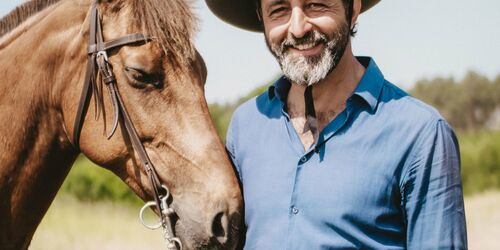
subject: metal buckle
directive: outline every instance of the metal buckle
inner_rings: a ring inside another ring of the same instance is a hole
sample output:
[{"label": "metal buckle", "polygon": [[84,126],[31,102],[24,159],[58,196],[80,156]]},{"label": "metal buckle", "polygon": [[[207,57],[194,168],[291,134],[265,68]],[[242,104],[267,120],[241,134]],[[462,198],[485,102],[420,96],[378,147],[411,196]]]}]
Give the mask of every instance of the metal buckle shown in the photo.
[{"label": "metal buckle", "polygon": [[96,60],[99,71],[102,75],[106,84],[109,84],[110,82],[115,80],[113,71],[109,62],[108,56],[106,50],[101,50],[103,51],[98,51],[96,55]]},{"label": "metal buckle", "polygon": [[98,51],[96,55],[97,58],[100,58],[102,56],[107,63],[109,61],[108,58],[107,52],[103,50],[104,51]]}]

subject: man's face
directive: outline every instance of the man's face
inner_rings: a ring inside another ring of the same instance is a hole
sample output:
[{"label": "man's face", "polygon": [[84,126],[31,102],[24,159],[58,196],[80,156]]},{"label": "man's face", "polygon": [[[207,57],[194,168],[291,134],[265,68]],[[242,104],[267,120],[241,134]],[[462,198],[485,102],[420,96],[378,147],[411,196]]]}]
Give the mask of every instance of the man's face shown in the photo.
[{"label": "man's face", "polygon": [[262,0],[261,7],[262,19],[265,31],[266,43],[273,54],[277,59],[285,76],[295,83],[304,86],[315,84],[325,78],[338,64],[349,41],[349,34],[350,28],[346,19],[344,6],[341,0]]}]

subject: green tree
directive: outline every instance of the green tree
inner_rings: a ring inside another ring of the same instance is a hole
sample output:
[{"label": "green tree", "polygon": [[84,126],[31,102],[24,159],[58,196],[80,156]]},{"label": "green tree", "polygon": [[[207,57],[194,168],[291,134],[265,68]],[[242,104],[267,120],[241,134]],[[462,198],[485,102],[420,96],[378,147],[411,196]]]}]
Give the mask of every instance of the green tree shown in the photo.
[{"label": "green tree", "polygon": [[485,77],[473,72],[469,72],[465,78],[459,83],[459,85],[464,96],[463,102],[460,107],[464,110],[462,114],[465,118],[466,123],[464,128],[476,130],[482,128],[490,118],[495,108],[495,96],[494,85]]},{"label": "green tree", "polygon": [[438,109],[443,116],[454,126],[463,126],[463,123],[461,115],[460,103],[463,98],[459,88],[453,78],[436,78],[431,80],[424,80],[418,81],[410,92],[414,96]]},{"label": "green tree", "polygon": [[225,141],[226,132],[233,113],[238,106],[256,96],[259,95],[268,89],[271,83],[263,85],[256,88],[246,95],[240,98],[234,103],[227,103],[223,104],[215,103],[209,105],[209,109],[218,133],[221,138]]},{"label": "green tree", "polygon": [[493,117],[494,113],[500,105],[500,75],[493,83],[487,78],[471,71],[459,82],[455,82],[454,78],[437,78],[430,80],[424,80],[418,81],[410,91],[412,95],[437,108],[453,127],[462,130],[478,130],[484,128],[486,123]]}]

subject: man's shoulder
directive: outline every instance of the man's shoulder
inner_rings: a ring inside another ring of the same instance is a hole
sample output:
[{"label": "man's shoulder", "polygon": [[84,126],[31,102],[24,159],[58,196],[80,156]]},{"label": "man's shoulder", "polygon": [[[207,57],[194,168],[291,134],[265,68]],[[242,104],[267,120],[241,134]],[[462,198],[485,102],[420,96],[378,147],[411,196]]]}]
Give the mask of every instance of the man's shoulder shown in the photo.
[{"label": "man's shoulder", "polygon": [[439,133],[444,131],[448,134],[454,134],[452,127],[448,123],[445,118],[441,115],[437,109],[412,96],[400,88],[389,82],[385,81],[376,112],[374,114],[373,124],[379,126],[380,130],[387,134],[394,135],[398,138],[402,136],[412,138],[413,143],[426,141],[431,140]]},{"label": "man's shoulder", "polygon": [[438,110],[432,106],[411,95],[405,91],[385,79],[379,105],[388,110],[394,115],[404,118],[410,122],[425,123],[441,121],[445,120]]},{"label": "man's shoulder", "polygon": [[278,105],[275,102],[274,98],[270,98],[269,94],[269,90],[267,90],[262,93],[244,102],[238,106],[235,110],[233,114],[233,120],[237,119],[238,120],[250,121],[254,121],[260,117],[267,117],[272,116]]},{"label": "man's shoulder", "polygon": [[250,116],[256,115],[257,110],[256,105],[258,96],[256,96],[238,105],[232,115],[232,121],[244,119],[248,118]]},{"label": "man's shoulder", "polygon": [[255,142],[256,137],[263,136],[263,132],[268,132],[278,119],[273,118],[279,118],[282,112],[277,112],[278,108],[282,106],[275,102],[280,102],[274,98],[269,98],[268,91],[265,92],[244,102],[237,107],[232,115],[230,123],[228,127],[226,138],[227,142],[234,148],[237,145],[250,145],[252,144],[247,142]]}]

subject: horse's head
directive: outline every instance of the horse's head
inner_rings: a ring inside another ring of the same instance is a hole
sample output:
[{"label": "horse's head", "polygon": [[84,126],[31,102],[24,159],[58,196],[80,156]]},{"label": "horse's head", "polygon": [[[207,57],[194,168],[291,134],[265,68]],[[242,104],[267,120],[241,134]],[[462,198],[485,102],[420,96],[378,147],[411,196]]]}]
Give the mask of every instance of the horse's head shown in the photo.
[{"label": "horse's head", "polygon": [[[204,85],[206,77],[206,70],[203,60],[194,47],[191,39],[195,29],[195,20],[185,0],[168,1],[160,0],[98,0],[98,7],[101,18],[104,40],[108,41],[134,33],[141,33],[152,37],[151,41],[126,45],[109,51],[109,61],[116,76],[116,84],[132,122],[145,149],[158,174],[160,181],[169,188],[173,198],[172,205],[176,214],[175,232],[181,239],[185,248],[224,247],[233,247],[237,237],[236,232],[241,220],[242,199],[237,179],[212,122],[204,95]],[[113,106],[108,91],[104,87],[101,92],[103,103],[103,113],[98,120],[93,105],[96,100],[94,96],[83,122],[79,145],[81,152],[93,161],[117,174],[144,200],[151,200],[153,191],[147,176],[126,132],[122,118],[117,130],[110,139],[106,139],[105,130],[110,131],[113,123]],[[68,138],[72,137],[73,124],[83,83],[84,68],[80,67],[76,73],[75,81],[68,91],[67,98],[63,103],[63,112]],[[86,61],[86,49],[89,32],[89,14],[81,28],[82,37],[69,45],[79,49],[75,60]]]}]

